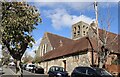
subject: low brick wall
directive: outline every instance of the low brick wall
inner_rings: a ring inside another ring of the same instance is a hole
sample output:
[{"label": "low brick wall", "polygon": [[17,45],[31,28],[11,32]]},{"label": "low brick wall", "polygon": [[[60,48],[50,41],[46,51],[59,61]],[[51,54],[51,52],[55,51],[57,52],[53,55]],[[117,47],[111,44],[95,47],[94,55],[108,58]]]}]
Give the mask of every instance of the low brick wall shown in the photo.
[{"label": "low brick wall", "polygon": [[111,74],[116,75],[120,74],[120,65],[105,65],[105,67]]}]

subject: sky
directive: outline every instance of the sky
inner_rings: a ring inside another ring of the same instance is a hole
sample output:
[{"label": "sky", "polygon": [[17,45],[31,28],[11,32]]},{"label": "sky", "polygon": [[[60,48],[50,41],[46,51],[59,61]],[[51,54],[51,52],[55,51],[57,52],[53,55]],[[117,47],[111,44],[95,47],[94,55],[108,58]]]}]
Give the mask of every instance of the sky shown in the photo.
[{"label": "sky", "polygon": [[[69,38],[71,38],[72,35],[71,34],[72,25],[80,21],[83,21],[89,24],[93,21],[95,21],[95,16],[94,3],[93,1],[95,0],[90,0],[89,2],[85,0],[84,1],[82,0],[81,1],[77,0],[69,0],[69,2],[66,0],[34,0],[34,2],[31,1],[33,0],[27,0],[28,3],[33,6],[37,7],[37,8],[39,11],[42,19],[42,23],[40,23],[37,27],[37,29],[32,32],[32,34],[36,42],[33,46],[33,48],[30,48],[26,50],[27,51],[25,52],[34,57],[35,55],[35,53],[33,51],[37,50],[41,40],[45,32],[50,32],[54,34],[55,34]],[[110,19],[110,30],[108,30],[114,33],[118,33],[118,0],[110,0],[110,2],[100,2],[103,0],[99,0],[98,3],[98,18],[99,28],[105,28],[107,29],[107,20]]]},{"label": "sky", "polygon": [[[35,43],[32,49],[28,49],[26,52],[33,56],[34,52],[32,51],[37,50],[37,49],[40,44],[40,42],[45,32],[50,32],[54,34],[55,34],[69,38],[71,38],[72,35],[71,34],[72,25],[80,21],[83,21],[89,24],[93,21],[95,21],[95,12],[93,2],[29,2],[30,5],[33,5],[37,7],[40,12],[42,20],[42,24],[41,22],[37,27],[37,29],[32,32],[32,34],[36,41],[36,45]],[[118,2],[98,2],[98,18],[99,28],[105,28],[109,31],[114,33],[118,33]],[[107,28],[107,24],[108,20],[110,23],[110,29]]]}]

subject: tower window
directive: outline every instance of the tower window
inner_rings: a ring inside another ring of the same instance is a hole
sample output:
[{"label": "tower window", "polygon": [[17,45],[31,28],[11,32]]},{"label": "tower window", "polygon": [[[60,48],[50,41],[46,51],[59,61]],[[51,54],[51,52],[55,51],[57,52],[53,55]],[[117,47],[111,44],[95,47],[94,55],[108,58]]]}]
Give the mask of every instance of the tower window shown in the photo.
[{"label": "tower window", "polygon": [[86,25],[83,25],[83,29],[85,26]]},{"label": "tower window", "polygon": [[75,32],[74,34],[76,34]]},{"label": "tower window", "polygon": [[76,31],[76,27],[74,27],[74,31]]},{"label": "tower window", "polygon": [[82,32],[85,33],[85,31]]},{"label": "tower window", "polygon": [[80,31],[77,31],[78,35],[80,35]]},{"label": "tower window", "polygon": [[78,28],[80,31],[80,26],[78,24]]},{"label": "tower window", "polygon": [[88,27],[85,28],[88,29]]}]

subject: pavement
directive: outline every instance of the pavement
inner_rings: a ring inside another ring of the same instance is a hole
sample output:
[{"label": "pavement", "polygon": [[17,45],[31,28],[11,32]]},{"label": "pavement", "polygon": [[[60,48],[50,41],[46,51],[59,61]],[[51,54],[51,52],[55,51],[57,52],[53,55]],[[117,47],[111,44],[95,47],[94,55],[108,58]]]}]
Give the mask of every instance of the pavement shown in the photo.
[{"label": "pavement", "polygon": [[2,67],[4,73],[0,75],[0,77],[16,77],[16,74],[8,67]]},{"label": "pavement", "polygon": [[7,68],[3,67],[3,71],[6,72],[2,75],[16,75],[15,72],[13,72],[8,66]]},{"label": "pavement", "polygon": [[[3,67],[3,71],[6,73],[0,75],[0,77],[18,77],[15,72],[16,71],[8,67]],[[48,77],[48,75],[42,74],[34,74],[27,71],[24,71],[25,75],[24,73],[23,77]]]}]

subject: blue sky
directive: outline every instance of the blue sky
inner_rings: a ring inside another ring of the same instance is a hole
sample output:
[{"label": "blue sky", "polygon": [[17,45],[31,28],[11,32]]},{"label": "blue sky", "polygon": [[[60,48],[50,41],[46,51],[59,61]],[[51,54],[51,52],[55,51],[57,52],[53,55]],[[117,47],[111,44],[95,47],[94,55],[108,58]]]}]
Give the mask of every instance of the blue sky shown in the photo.
[{"label": "blue sky", "polygon": [[[69,2],[61,0],[59,0],[64,2],[54,2],[57,0],[52,0],[52,2],[49,2],[51,0],[48,0],[48,2],[44,2],[43,0],[43,2],[39,0],[34,0],[36,1],[32,2],[29,0],[28,3],[37,7],[37,8],[40,12],[42,20],[42,24],[41,22],[37,27],[37,29],[32,32],[32,34],[36,42],[33,46],[33,48],[30,48],[25,51],[30,55],[35,56],[34,50],[37,50],[40,43],[41,39],[43,36],[45,32],[51,32],[51,33],[66,37],[71,38],[71,29],[73,24],[80,21],[83,21],[89,24],[93,21],[95,20],[95,12],[93,2],[94,1],[90,2],[80,2],[77,0],[74,3],[75,0],[69,0],[74,2],[71,2]],[[107,20],[109,17],[110,15],[110,29],[109,31],[116,33],[118,33],[118,2],[98,2],[98,18],[99,26],[100,28],[107,27]],[[112,1],[114,0],[109,0]],[[0,48],[1,50],[1,45]],[[1,51],[0,53],[1,55]]]},{"label": "blue sky", "polygon": [[[36,42],[31,50],[31,48],[30,48],[25,51],[30,55],[35,56],[34,50],[38,50],[37,49],[40,43],[41,39],[43,36],[45,32],[49,32],[62,36],[66,37],[71,38],[71,28],[72,24],[73,24],[79,21],[83,21],[89,24],[93,21],[95,20],[95,13],[93,3],[94,0],[89,0],[89,3],[88,0],[81,0],[81,3],[80,0],[69,0],[69,2],[66,0],[35,0],[32,2],[33,0],[27,0],[29,4],[36,6],[39,11],[40,11],[42,20],[42,24],[41,22],[37,27],[37,29],[32,32],[32,34]],[[97,0],[98,2],[98,13],[99,26],[100,28],[107,27],[107,26],[106,22],[109,17],[108,17],[110,14],[110,29],[109,31],[116,33],[118,33],[118,1],[120,0],[109,0],[109,2],[105,2],[108,0],[104,0],[105,1],[103,2],[99,2],[103,0]],[[0,44],[0,48],[1,50],[1,46]],[[102,19],[102,24],[101,22]],[[1,51],[0,53],[1,55]]]},{"label": "blue sky", "polygon": [[[37,27],[37,29],[32,32],[33,37],[35,38],[36,42],[33,47],[32,49],[29,49],[26,51],[33,55],[34,53],[32,51],[36,50],[38,47],[40,43],[40,41],[43,36],[45,32],[49,32],[62,36],[66,37],[71,38],[71,30],[72,24],[76,23],[77,22],[82,20],[83,21],[89,24],[93,21],[95,20],[95,12],[93,2],[30,2],[29,4],[36,6],[40,12],[42,20],[42,24],[41,22]],[[99,27],[102,28],[107,27],[107,21],[110,17],[110,29],[109,31],[116,33],[118,33],[118,3],[116,2],[98,2],[98,17]]]},{"label": "blue sky", "polygon": [[[95,16],[93,4],[91,1],[91,3],[85,2],[79,2],[75,3],[77,2],[67,3],[69,2],[62,3],[64,2],[60,3],[58,3],[52,2],[54,3],[50,2],[52,3],[33,3],[33,5],[34,5],[39,9],[41,13],[42,23],[40,24],[39,25],[36,30],[35,29],[33,33],[32,33],[36,40],[42,37],[45,31],[50,32],[67,37],[71,38],[71,27],[73,23],[74,25],[74,23],[79,21],[82,20],[88,23],[96,18],[95,17]],[[102,28],[104,27],[101,24],[101,19],[105,28],[106,24],[106,22],[108,17],[106,17],[110,15],[110,18],[112,22],[111,21],[111,26],[110,31],[114,32],[115,33],[119,32],[117,31],[118,21],[118,14],[117,3],[109,3],[105,2],[107,3],[98,3],[98,9],[99,27]],[[108,10],[109,12],[111,14],[108,14]]]}]

